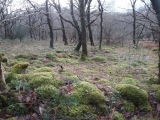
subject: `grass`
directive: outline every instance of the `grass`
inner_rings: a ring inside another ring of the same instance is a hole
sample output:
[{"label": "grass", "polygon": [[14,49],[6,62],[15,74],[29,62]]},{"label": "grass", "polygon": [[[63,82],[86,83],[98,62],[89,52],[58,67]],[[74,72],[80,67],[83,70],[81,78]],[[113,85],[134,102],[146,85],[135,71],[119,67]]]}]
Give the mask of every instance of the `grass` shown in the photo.
[{"label": "grass", "polygon": [[[157,74],[158,68],[157,70],[158,58],[157,53],[149,49],[141,49],[135,50],[134,48],[122,47],[117,46],[113,48],[112,46],[103,46],[101,51],[97,46],[92,47],[88,45],[89,60],[84,62],[80,61],[80,55],[75,53],[74,52],[74,46],[72,45],[68,46],[64,46],[63,43],[55,43],[55,49],[49,49],[49,41],[34,41],[26,40],[22,42],[5,40],[0,45],[0,53],[3,52],[8,59],[10,66],[15,61],[15,57],[25,57],[24,61],[31,63],[27,70],[27,73],[38,72],[42,70],[42,66],[44,71],[47,70],[55,72],[55,77],[62,80],[66,81],[73,82],[81,80],[82,81],[86,81],[90,83],[94,83],[96,81],[100,84],[107,86],[115,87],[115,85],[123,83],[124,84],[132,84],[137,85],[143,89],[148,90],[148,85],[151,84],[147,81],[151,78],[155,77]],[[26,55],[32,55],[36,56],[36,59],[27,59]],[[152,84],[152,89],[156,91],[160,87]],[[60,73],[61,70],[65,71]],[[7,73],[7,68],[6,71]]]}]

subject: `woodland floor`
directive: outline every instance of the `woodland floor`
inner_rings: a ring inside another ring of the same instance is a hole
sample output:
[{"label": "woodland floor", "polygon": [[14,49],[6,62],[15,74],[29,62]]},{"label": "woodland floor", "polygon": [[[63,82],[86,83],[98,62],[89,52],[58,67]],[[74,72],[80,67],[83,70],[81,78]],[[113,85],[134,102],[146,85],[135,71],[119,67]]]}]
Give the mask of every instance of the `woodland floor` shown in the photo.
[{"label": "woodland floor", "polygon": [[[160,104],[155,99],[153,94],[155,94],[152,89],[154,85],[148,83],[149,79],[157,77],[158,69],[158,56],[155,47],[144,48],[140,48],[136,49],[131,46],[122,47],[119,45],[114,45],[102,46],[101,50],[98,49],[98,46],[92,46],[88,45],[88,54],[89,56],[88,61],[83,62],[78,58],[80,58],[79,54],[74,52],[74,46],[73,44],[66,46],[63,45],[63,43],[55,43],[55,49],[51,49],[48,47],[49,41],[28,41],[26,40],[22,42],[16,41],[2,40],[0,46],[0,52],[4,52],[9,61],[14,60],[17,55],[26,54],[31,54],[37,56],[36,60],[31,60],[25,59],[31,64],[25,72],[29,72],[29,70],[34,69],[33,66],[37,68],[44,67],[49,67],[53,69],[53,71],[57,73],[56,76],[57,77],[64,80],[71,79],[69,75],[70,73],[74,79],[78,79],[90,82],[97,85],[97,81],[102,81],[98,85],[104,85],[111,88],[114,88],[116,84],[123,83],[128,83],[122,78],[131,78],[135,80],[134,82],[128,84],[134,84],[139,87],[147,91],[150,97],[149,98],[151,105],[157,105],[153,106],[153,111],[148,113],[142,113],[136,110],[131,114],[123,113],[126,119],[137,120],[159,120],[160,118],[158,114],[160,112],[157,107]],[[55,53],[57,58],[52,60],[47,58],[47,54],[52,54]],[[67,73],[65,74],[59,72],[62,68]],[[101,58],[98,60],[95,58]]]}]

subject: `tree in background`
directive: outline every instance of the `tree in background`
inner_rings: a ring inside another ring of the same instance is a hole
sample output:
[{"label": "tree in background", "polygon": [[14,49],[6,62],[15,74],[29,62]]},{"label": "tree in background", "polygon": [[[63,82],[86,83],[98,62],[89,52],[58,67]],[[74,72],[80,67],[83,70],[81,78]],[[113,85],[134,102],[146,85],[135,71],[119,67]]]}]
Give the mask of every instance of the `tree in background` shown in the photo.
[{"label": "tree in background", "polygon": [[80,16],[81,30],[82,39],[81,40],[82,47],[81,60],[86,60],[86,59],[88,56],[87,47],[86,32],[86,28],[85,15],[86,17],[85,11],[86,5],[88,0],[79,0],[79,10]]},{"label": "tree in background", "polygon": [[[159,24],[159,28],[160,26],[160,0],[151,0],[152,5],[154,10],[156,11],[157,17]],[[158,66],[159,70],[158,77],[158,81],[160,84],[160,37],[159,39],[159,49],[158,53],[159,61]]]},{"label": "tree in background", "polygon": [[93,36],[90,22],[91,22],[90,17],[91,17],[91,13],[90,8],[91,10],[91,4],[92,0],[90,0],[88,1],[87,12],[87,20],[88,24],[87,28],[88,26],[89,37],[91,46],[94,46]]},{"label": "tree in background", "polygon": [[100,14],[100,35],[98,36],[100,36],[99,49],[101,49],[102,44],[103,30],[103,14],[104,10],[101,0],[97,0],[98,2],[98,7]]},{"label": "tree in background", "polygon": [[50,48],[54,48],[54,44],[53,46],[54,42],[53,29],[51,22],[49,11],[49,9],[48,0],[46,0],[46,6],[45,4],[46,8],[46,14],[45,14],[47,18],[47,23],[50,31],[49,35],[50,33]]}]

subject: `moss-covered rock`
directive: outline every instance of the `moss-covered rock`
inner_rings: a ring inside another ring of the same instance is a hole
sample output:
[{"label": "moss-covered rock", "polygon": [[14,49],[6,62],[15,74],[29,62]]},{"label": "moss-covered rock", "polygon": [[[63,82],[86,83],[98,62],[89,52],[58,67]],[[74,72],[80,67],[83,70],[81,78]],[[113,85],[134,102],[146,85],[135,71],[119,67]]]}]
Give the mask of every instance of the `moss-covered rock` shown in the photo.
[{"label": "moss-covered rock", "polygon": [[79,83],[75,85],[74,86],[75,91],[74,89],[72,96],[76,98],[79,103],[86,105],[96,106],[96,107],[99,112],[103,112],[105,111],[106,113],[107,109],[105,103],[105,98],[103,94],[97,87],[90,83],[86,82],[81,82]]},{"label": "moss-covered rock", "polygon": [[18,62],[18,63],[14,65],[10,68],[10,72],[18,74],[25,73],[26,68],[30,65],[29,64],[28,62]]},{"label": "moss-covered rock", "polygon": [[36,91],[40,98],[44,99],[55,98],[57,96],[58,90],[57,88],[52,85],[45,85],[41,86],[37,88],[36,87]]},{"label": "moss-covered rock", "polygon": [[129,101],[134,103],[134,105],[138,107],[138,106],[142,106],[147,104],[148,102],[148,95],[146,91],[141,89],[140,88],[133,85],[127,84],[119,84],[114,87],[119,91],[121,95],[124,99],[129,100]]},{"label": "moss-covered rock", "polygon": [[116,111],[114,111],[113,116],[114,114],[113,119],[114,120],[125,120],[122,114]]}]

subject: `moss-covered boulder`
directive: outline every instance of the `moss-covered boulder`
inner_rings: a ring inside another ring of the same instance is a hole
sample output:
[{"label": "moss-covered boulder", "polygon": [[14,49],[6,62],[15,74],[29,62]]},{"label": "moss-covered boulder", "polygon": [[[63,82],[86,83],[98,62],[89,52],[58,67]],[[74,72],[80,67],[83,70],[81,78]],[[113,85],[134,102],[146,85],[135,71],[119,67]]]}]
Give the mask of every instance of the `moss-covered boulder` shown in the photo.
[{"label": "moss-covered boulder", "polygon": [[138,81],[139,80],[137,80],[133,78],[125,77],[121,79],[123,80],[119,83],[123,84],[127,84],[136,85]]},{"label": "moss-covered boulder", "polygon": [[36,89],[36,91],[40,98],[44,99],[55,98],[57,96],[58,90],[57,88],[52,85],[44,85],[46,86],[41,86]]},{"label": "moss-covered boulder", "polygon": [[77,101],[81,104],[87,105],[96,106],[96,108],[98,111],[98,112],[102,113],[106,112],[107,108],[105,102],[105,96],[103,94],[97,87],[90,83],[86,82],[81,82],[75,85],[74,86],[74,90],[72,96],[76,98]]},{"label": "moss-covered boulder", "polygon": [[30,63],[26,62],[19,61],[18,63],[14,65],[10,68],[10,72],[17,74],[20,74],[25,73],[26,68],[30,65],[28,64]]},{"label": "moss-covered boulder", "polygon": [[127,84],[119,84],[115,86],[116,90],[118,90],[120,93],[122,97],[123,98],[133,103],[136,107],[140,107],[147,108],[147,110],[151,110],[151,107],[148,102],[148,95],[146,91],[141,89],[138,87],[133,85]]}]

